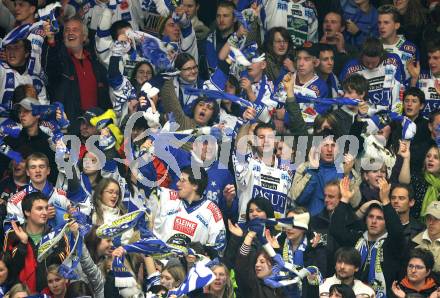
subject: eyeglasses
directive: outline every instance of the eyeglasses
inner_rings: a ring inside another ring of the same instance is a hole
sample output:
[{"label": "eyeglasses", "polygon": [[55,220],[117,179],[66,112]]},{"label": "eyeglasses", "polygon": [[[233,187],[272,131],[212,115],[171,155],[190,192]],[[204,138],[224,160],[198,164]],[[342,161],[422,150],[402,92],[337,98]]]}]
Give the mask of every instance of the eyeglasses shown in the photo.
[{"label": "eyeglasses", "polygon": [[194,71],[198,70],[198,65],[197,65],[190,67],[182,68],[181,71],[188,71],[186,72]]},{"label": "eyeglasses", "polygon": [[419,265],[408,264],[407,268],[411,270],[416,269],[418,271],[422,270],[426,268],[425,266]]},{"label": "eyeglasses", "polygon": [[113,195],[119,196],[119,191],[105,190],[104,192],[108,194]]}]

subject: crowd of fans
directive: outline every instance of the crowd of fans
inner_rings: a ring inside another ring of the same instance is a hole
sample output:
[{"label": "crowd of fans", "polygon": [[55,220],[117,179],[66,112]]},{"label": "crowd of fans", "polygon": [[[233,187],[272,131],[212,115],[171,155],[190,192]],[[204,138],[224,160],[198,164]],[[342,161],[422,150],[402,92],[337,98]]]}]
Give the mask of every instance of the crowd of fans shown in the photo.
[{"label": "crowd of fans", "polygon": [[60,0],[1,0],[0,5],[0,211],[2,251],[0,255],[0,297],[215,297],[219,298],[248,297],[440,298],[440,0]]}]

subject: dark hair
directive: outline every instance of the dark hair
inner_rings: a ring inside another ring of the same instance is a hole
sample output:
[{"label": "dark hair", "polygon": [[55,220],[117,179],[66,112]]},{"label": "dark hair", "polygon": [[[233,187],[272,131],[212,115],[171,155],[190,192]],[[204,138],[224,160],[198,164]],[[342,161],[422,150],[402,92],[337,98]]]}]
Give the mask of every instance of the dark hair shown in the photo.
[{"label": "dark hair", "polygon": [[264,45],[264,50],[271,55],[276,56],[276,55],[273,49],[273,45],[275,37],[275,33],[279,33],[288,44],[287,50],[285,55],[280,59],[284,60],[287,57],[293,52],[294,45],[289,33],[288,32],[286,28],[282,27],[273,27],[266,33],[266,37]]},{"label": "dark hair", "polygon": [[384,50],[382,42],[377,38],[375,37],[370,37],[365,40],[365,41],[362,47],[360,57],[364,56],[371,57],[380,57],[382,61],[383,60],[385,59],[387,52]]},{"label": "dark hair", "polygon": [[414,258],[421,259],[424,264],[426,268],[426,270],[432,270],[435,262],[433,254],[431,251],[421,248],[413,248],[415,249],[411,250],[409,256],[407,264],[408,265],[410,260]]},{"label": "dark hair", "polygon": [[347,264],[352,265],[356,268],[360,268],[361,266],[361,256],[358,250],[357,250],[353,247],[341,247],[336,251],[335,255],[335,258],[336,262],[343,262]]},{"label": "dark hair", "polygon": [[152,76],[154,76],[154,68],[151,63],[150,63],[147,61],[141,61],[137,63],[133,69],[133,70],[130,77],[130,81],[133,85],[134,81],[137,87],[138,84],[139,90],[142,86],[141,87],[139,83],[137,83],[136,78],[137,71],[138,71],[140,67],[144,65],[148,65],[152,71]]},{"label": "dark hair", "polygon": [[204,97],[198,97],[192,104],[191,102],[192,107],[191,112],[191,118],[194,118],[194,114],[196,106],[202,101],[208,102],[212,102],[213,103],[213,107],[214,109],[212,115],[207,124],[207,126],[211,126],[216,122],[218,121],[218,117],[220,112],[220,108],[218,103],[215,101],[209,100],[208,98]]},{"label": "dark hair", "polygon": [[275,130],[275,129],[274,125],[270,122],[266,123],[262,122],[258,122],[258,123],[255,127],[253,131],[255,136],[257,136],[257,133],[259,129],[264,129],[268,128],[273,130],[274,132]]},{"label": "dark hair", "polygon": [[124,20],[118,20],[113,23],[110,28],[110,33],[113,40],[114,41],[116,41],[117,40],[119,35],[118,32],[120,30],[129,27],[127,28],[132,28],[130,23]]},{"label": "dark hair", "polygon": [[199,168],[200,170],[200,178],[196,178],[194,175],[192,168],[189,166],[185,167],[181,170],[182,175],[184,173],[188,175],[188,179],[189,181],[192,185],[196,185],[197,187],[196,193],[200,196],[202,196],[206,188],[208,181],[208,177],[206,172],[204,168]]},{"label": "dark hair", "polygon": [[387,14],[391,14],[394,22],[399,23],[401,23],[401,17],[396,7],[392,5],[388,4],[384,5],[383,5],[378,8],[377,11],[379,15]]},{"label": "dark hair", "polygon": [[409,95],[413,96],[418,98],[421,103],[424,104],[425,102],[425,95],[423,91],[416,87],[411,87],[404,91],[403,98],[404,98]]},{"label": "dark hair", "polygon": [[249,213],[250,205],[253,204],[254,204],[260,209],[266,213],[266,217],[269,218],[274,218],[274,211],[272,206],[270,202],[266,199],[260,196],[257,196],[249,201],[247,204],[246,209],[246,221],[249,221]]},{"label": "dark hair", "polygon": [[425,298],[426,296],[419,293],[406,293],[405,296],[405,298]]},{"label": "dark hair", "polygon": [[35,201],[39,200],[43,200],[47,202],[49,199],[49,198],[39,191],[35,191],[27,194],[22,201],[22,211],[25,218],[26,219],[27,217],[25,213],[25,211],[30,212]]},{"label": "dark hair", "polygon": [[414,199],[414,192],[412,186],[410,184],[398,183],[396,184],[394,184],[390,192],[391,195],[393,191],[398,188],[401,188],[406,190],[408,194],[409,199],[412,200]]},{"label": "dark hair", "polygon": [[377,203],[372,203],[367,209],[365,213],[365,220],[366,220],[368,216],[373,209],[377,209],[381,211],[383,214],[383,209],[382,205],[381,205]]},{"label": "dark hair", "polygon": [[364,96],[367,96],[369,89],[369,83],[367,79],[363,76],[357,73],[354,73],[346,78],[342,83],[342,87],[344,91],[354,90],[357,94],[361,94],[364,93]]},{"label": "dark hair", "polygon": [[92,198],[92,203],[94,207],[94,211],[96,214],[96,224],[103,224],[103,219],[102,196],[105,189],[112,183],[117,185],[119,190],[119,194],[118,199],[116,206],[120,211],[121,215],[126,213],[126,209],[122,202],[123,196],[123,190],[120,185],[118,181],[110,177],[105,177],[107,178],[102,178],[96,186],[93,193]]},{"label": "dark hair", "polygon": [[193,56],[187,53],[181,53],[179,54],[178,54],[175,60],[174,65],[176,69],[181,70],[182,66],[187,63],[187,62],[193,60],[196,64],[197,62]]},{"label": "dark hair", "polygon": [[432,53],[440,50],[440,41],[437,37],[436,39],[431,40],[426,43],[427,52],[430,53]]},{"label": "dark hair", "polygon": [[352,288],[352,287],[349,286],[345,284],[334,284],[330,287],[329,292],[330,297],[331,295],[336,292],[340,294],[342,298],[355,298],[356,296]]},{"label": "dark hair", "polygon": [[335,53],[334,47],[330,46],[332,45],[321,43],[318,44],[319,53],[326,51],[330,51],[334,53]]}]

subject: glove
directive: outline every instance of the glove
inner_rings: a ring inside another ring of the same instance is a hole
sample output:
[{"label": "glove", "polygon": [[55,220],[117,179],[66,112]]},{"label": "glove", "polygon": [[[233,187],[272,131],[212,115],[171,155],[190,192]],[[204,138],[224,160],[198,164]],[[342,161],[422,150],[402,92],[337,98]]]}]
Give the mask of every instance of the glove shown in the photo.
[{"label": "glove", "polygon": [[114,136],[111,133],[107,135],[100,135],[99,139],[98,146],[101,150],[106,151],[112,148],[116,145],[116,140]]},{"label": "glove", "polygon": [[125,42],[121,41],[115,41],[112,46],[111,49],[112,56],[122,57],[127,54],[130,50],[131,49],[131,45],[130,42],[126,41]]},{"label": "glove", "polygon": [[69,120],[65,118],[64,108],[63,104],[59,102],[55,102],[54,104],[59,110],[60,108],[61,114],[61,119],[57,121],[61,128],[67,128],[70,124]]}]

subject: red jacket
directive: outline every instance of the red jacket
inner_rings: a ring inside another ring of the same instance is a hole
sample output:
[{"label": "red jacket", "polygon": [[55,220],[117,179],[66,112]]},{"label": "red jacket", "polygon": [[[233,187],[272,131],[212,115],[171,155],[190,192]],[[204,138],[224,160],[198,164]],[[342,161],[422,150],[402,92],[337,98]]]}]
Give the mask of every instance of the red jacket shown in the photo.
[{"label": "red jacket", "polygon": [[30,236],[28,243],[24,244],[19,240],[12,228],[11,229],[5,234],[4,247],[5,256],[11,259],[14,265],[11,269],[9,273],[13,279],[17,279],[21,282],[27,285],[31,292],[34,293],[39,292],[47,286],[47,273],[46,268],[52,264],[61,264],[67,255],[68,243],[67,237],[63,238],[50,256],[44,261],[40,263],[37,262],[37,254],[38,246],[34,244]]}]

